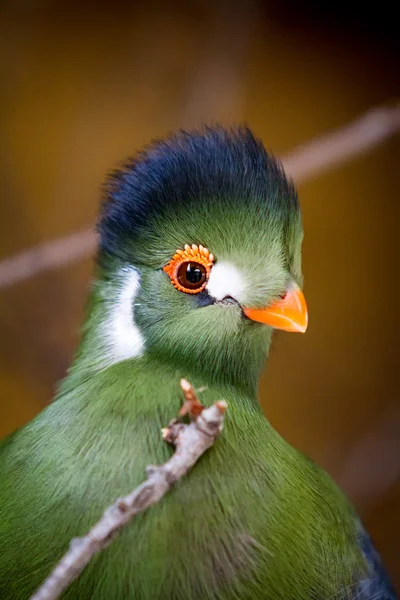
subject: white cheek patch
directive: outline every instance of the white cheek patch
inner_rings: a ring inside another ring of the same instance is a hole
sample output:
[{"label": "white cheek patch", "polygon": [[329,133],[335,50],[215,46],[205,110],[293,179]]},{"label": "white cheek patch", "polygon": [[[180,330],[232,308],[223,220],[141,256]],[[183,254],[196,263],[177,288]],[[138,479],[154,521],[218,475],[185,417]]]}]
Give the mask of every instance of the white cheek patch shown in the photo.
[{"label": "white cheek patch", "polygon": [[214,265],[211,271],[209,279],[206,288],[209,294],[216,300],[221,300],[227,296],[230,296],[238,301],[242,298],[246,288],[245,282],[241,274],[235,266],[229,263],[225,263],[221,262]]},{"label": "white cheek patch", "polygon": [[133,308],[135,299],[140,286],[140,276],[137,270],[133,268],[124,268],[121,273],[121,287],[115,304],[112,308],[108,319],[105,324],[107,341],[107,363],[112,364],[128,359],[141,356],[144,351],[144,338],[134,320]]}]

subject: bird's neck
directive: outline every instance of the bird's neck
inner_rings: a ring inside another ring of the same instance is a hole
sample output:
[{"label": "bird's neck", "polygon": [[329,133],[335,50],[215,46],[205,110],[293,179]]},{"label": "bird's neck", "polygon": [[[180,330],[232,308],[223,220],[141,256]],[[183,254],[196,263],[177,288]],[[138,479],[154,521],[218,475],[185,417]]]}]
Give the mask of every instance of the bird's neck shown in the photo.
[{"label": "bird's neck", "polygon": [[[138,485],[147,465],[164,463],[170,455],[170,447],[161,440],[161,429],[167,426],[172,419],[177,418],[184,399],[180,385],[180,379],[185,373],[179,369],[171,370],[168,365],[143,357],[137,360],[121,362],[90,376],[76,364],[61,385],[57,400],[48,409],[54,410],[63,424],[69,423],[78,429],[78,436],[82,442],[101,446],[99,453],[116,457],[115,462],[127,460],[135,464],[137,479],[130,486]],[[249,465],[256,454],[258,443],[265,447],[278,436],[265,418],[255,396],[224,384],[209,384],[201,374],[189,377],[202,405],[209,406],[222,399],[228,403],[227,421],[223,437],[223,446],[229,456],[242,457],[244,453],[249,455]],[[240,441],[248,438],[254,442],[241,450]]]},{"label": "bird's neck", "polygon": [[87,318],[84,324],[82,340],[68,375],[66,383],[91,380],[104,373],[111,376],[116,372],[129,374],[122,380],[129,386],[146,380],[149,373],[158,380],[161,388],[170,380],[172,386],[177,386],[181,377],[188,379],[194,386],[221,389],[233,389],[253,403],[257,405],[257,393],[259,377],[267,356],[270,342],[270,335],[258,337],[253,347],[238,343],[227,348],[225,344],[211,362],[204,364],[190,356],[172,360],[169,353],[159,353],[147,347],[145,338],[136,326],[132,317],[130,304],[125,307],[119,307],[120,315],[116,321],[113,315],[115,303],[115,282],[96,284],[89,297]]},{"label": "bird's neck", "polygon": [[[146,417],[164,427],[177,413],[183,400],[180,384],[181,377],[189,380],[196,390],[200,390],[200,401],[207,406],[219,399],[232,400],[237,408],[261,414],[257,395],[259,374],[265,359],[265,353],[260,352],[258,364],[254,364],[254,354],[250,354],[248,366],[243,360],[240,365],[242,375],[238,378],[238,370],[232,348],[231,361],[221,361],[220,368],[211,370],[196,364],[170,362],[168,356],[160,356],[147,350],[144,344],[137,356],[117,359],[109,338],[110,318],[110,309],[114,306],[112,290],[96,283],[88,301],[87,318],[84,323],[82,340],[66,377],[61,383],[58,396],[73,403],[76,398],[80,399],[79,411],[84,408],[87,415],[98,406],[101,411],[115,410],[130,421],[138,417]],[[129,321],[125,324],[129,331]]]},{"label": "bird's neck", "polygon": [[257,385],[251,382],[239,387],[234,385],[227,379],[222,378],[218,381],[209,378],[207,372],[195,372],[184,367],[172,366],[167,362],[146,354],[139,358],[119,362],[101,370],[92,369],[87,358],[78,356],[60,387],[59,396],[67,396],[85,398],[85,406],[103,404],[103,409],[120,412],[122,416],[134,419],[138,417],[155,418],[162,427],[176,416],[183,401],[180,381],[183,377],[191,382],[198,394],[200,401],[207,406],[222,398],[235,405],[235,411],[257,414],[261,414],[257,396]]}]

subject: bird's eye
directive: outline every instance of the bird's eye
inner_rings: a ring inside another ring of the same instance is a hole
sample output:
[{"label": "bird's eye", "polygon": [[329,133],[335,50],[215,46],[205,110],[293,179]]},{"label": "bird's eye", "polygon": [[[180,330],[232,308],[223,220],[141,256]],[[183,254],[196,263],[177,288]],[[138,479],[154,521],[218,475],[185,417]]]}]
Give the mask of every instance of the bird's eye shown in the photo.
[{"label": "bird's eye", "polygon": [[185,245],[184,250],[178,249],[168,264],[163,269],[169,276],[174,287],[183,292],[190,294],[196,294],[203,290],[206,285],[214,260],[213,254],[206,248],[201,245],[192,244],[191,246]]},{"label": "bird's eye", "polygon": [[195,262],[183,262],[178,269],[177,276],[178,281],[182,287],[191,290],[197,290],[202,287],[206,280],[207,272],[205,266],[199,263]]}]

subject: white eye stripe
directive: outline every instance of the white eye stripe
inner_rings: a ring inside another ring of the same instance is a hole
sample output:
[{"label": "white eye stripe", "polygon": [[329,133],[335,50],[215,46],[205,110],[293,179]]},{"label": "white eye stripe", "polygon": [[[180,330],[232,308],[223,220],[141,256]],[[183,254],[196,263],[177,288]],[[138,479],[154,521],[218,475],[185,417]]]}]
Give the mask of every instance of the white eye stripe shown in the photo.
[{"label": "white eye stripe", "polygon": [[235,266],[230,263],[219,262],[213,266],[206,288],[209,294],[216,300],[222,300],[225,296],[230,296],[236,300],[240,301],[244,294],[246,287],[245,282],[239,270]]},{"label": "white eye stripe", "polygon": [[106,359],[109,364],[116,363],[131,358],[137,357],[142,355],[144,350],[144,338],[136,324],[135,324],[133,312],[134,301],[140,286],[140,276],[138,271],[134,268],[124,269],[121,274],[122,280],[122,285],[116,303],[112,308],[108,319],[105,324],[107,343],[107,355]]}]

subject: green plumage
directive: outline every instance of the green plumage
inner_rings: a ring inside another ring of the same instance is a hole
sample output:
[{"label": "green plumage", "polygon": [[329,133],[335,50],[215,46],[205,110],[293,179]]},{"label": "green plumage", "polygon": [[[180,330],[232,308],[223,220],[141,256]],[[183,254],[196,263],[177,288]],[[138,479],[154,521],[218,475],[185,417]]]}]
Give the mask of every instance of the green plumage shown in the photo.
[{"label": "green plumage", "polygon": [[[230,405],[223,434],[214,446],[160,503],[137,517],[111,545],[94,560],[62,597],[82,600],[219,599],[312,600],[349,599],[368,566],[357,542],[358,523],[352,507],[326,474],[288,444],[273,429],[260,410],[257,400],[257,381],[268,351],[273,329],[245,318],[239,303],[228,305],[176,291],[162,269],[177,249],[191,242],[209,247],[219,263],[235,264],[247,281],[239,301],[255,307],[269,304],[283,292],[289,276],[301,283],[300,261],[301,225],[296,195],[278,167],[246,129],[231,133],[218,129],[192,135],[184,134],[153,147],[110,182],[100,224],[100,262],[90,296],[82,343],[68,376],[62,383],[56,400],[33,421],[4,441],[0,452],[0,599],[25,600],[49,573],[73,537],[84,534],[114,499],[129,492],[144,479],[146,465],[165,462],[172,450],[161,440],[160,429],[176,415],[182,401],[178,383],[182,376],[203,390],[201,400],[206,406],[223,397]],[[139,273],[141,283],[132,298],[132,318],[143,339],[143,349],[134,356],[118,360],[113,316],[130,273]]]}]

